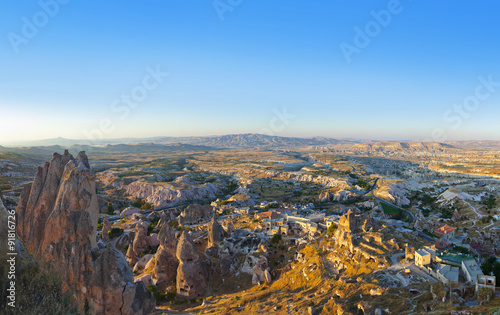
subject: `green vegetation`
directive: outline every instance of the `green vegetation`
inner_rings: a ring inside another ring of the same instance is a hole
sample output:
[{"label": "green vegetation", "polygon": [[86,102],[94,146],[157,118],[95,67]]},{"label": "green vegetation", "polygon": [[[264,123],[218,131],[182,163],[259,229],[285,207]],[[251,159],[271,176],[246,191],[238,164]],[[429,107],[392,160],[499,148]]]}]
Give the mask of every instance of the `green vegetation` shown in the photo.
[{"label": "green vegetation", "polygon": [[483,203],[488,209],[492,209],[496,207],[496,199],[494,195],[493,194],[489,194],[491,195],[486,199],[483,202]]},{"label": "green vegetation", "polygon": [[452,249],[460,253],[468,255],[470,254],[470,252],[467,248],[460,246],[458,246],[452,243],[451,245]]},{"label": "green vegetation", "polygon": [[[498,279],[500,279],[500,262],[498,262],[495,256],[489,256],[491,257],[487,258],[485,262],[481,264],[481,269],[485,275],[490,275],[492,271],[494,275]],[[497,280],[496,287],[500,286],[499,280],[498,282]]]},{"label": "green vegetation", "polygon": [[137,197],[132,205],[134,207],[139,208],[142,210],[149,210],[154,208],[154,206],[150,203],[139,199]]},{"label": "green vegetation", "polygon": [[393,215],[395,214],[399,214],[400,211],[401,210],[391,205],[381,202],[380,203],[380,204],[385,214]]},{"label": "green vegetation", "polygon": [[328,228],[327,232],[329,236],[333,236],[334,232],[338,229],[338,226],[335,224],[331,224]]},{"label": "green vegetation", "polygon": [[282,240],[282,235],[278,233],[276,234],[275,234],[271,237],[270,241],[273,243],[277,244],[278,243]]},{"label": "green vegetation", "polygon": [[159,305],[163,302],[165,302],[167,298],[165,293],[158,290],[153,284],[147,286],[148,290],[152,293],[156,300],[156,304]]},{"label": "green vegetation", "polygon": [[489,223],[493,218],[493,216],[492,215],[488,215],[488,216],[482,218],[481,221],[483,223]]},{"label": "green vegetation", "polygon": [[236,182],[232,181],[231,180],[228,184],[227,189],[227,191],[231,193],[232,192],[236,189],[238,188],[238,184]]},{"label": "green vegetation", "polygon": [[109,215],[113,215],[114,213],[114,208],[111,202],[108,202],[107,207],[107,212]]},{"label": "green vegetation", "polygon": [[[9,313],[6,308],[3,308],[4,302],[7,301],[6,297],[8,281],[7,277],[2,276],[6,270],[1,268],[0,285],[2,289],[0,295],[2,299],[2,310],[0,313],[5,314],[83,314],[78,311],[76,301],[73,300],[69,291],[63,293],[62,288],[62,282],[55,276],[45,273],[37,266],[31,266],[21,271],[18,270],[16,281],[16,307],[15,312]],[[92,313],[87,309],[85,314]]]},{"label": "green vegetation", "polygon": [[371,187],[371,186],[365,179],[361,178],[359,178],[357,182],[354,184],[357,185],[365,190],[369,190]]},{"label": "green vegetation", "polygon": [[109,234],[110,238],[112,238],[122,235],[124,230],[119,228],[112,228],[109,232],[108,230],[108,236]]}]

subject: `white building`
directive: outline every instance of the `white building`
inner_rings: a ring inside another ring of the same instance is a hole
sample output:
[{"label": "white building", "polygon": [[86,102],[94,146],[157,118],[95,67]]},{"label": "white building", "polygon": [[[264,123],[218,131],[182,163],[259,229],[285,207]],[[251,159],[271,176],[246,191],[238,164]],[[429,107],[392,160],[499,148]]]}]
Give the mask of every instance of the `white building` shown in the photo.
[{"label": "white building", "polygon": [[462,271],[466,278],[468,282],[472,283],[472,284],[476,285],[478,281],[478,276],[482,276],[483,274],[482,270],[479,267],[475,259],[468,259],[462,261]]}]

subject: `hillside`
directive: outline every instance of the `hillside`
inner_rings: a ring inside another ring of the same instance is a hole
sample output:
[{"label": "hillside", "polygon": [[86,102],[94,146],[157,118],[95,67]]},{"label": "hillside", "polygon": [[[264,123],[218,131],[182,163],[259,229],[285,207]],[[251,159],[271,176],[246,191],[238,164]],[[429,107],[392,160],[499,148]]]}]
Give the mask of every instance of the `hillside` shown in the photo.
[{"label": "hillside", "polygon": [[379,142],[375,143],[362,143],[354,144],[351,148],[352,151],[366,151],[389,152],[391,151],[396,152],[410,152],[427,151],[442,152],[457,149],[453,146],[448,144],[432,142]]}]

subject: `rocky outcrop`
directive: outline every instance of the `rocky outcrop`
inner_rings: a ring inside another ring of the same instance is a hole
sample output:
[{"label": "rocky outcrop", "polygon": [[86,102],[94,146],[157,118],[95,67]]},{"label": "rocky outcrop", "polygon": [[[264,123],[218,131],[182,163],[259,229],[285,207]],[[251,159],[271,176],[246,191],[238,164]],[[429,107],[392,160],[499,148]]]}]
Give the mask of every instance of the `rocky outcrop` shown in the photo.
[{"label": "rocky outcrop", "polygon": [[324,202],[331,201],[332,197],[332,194],[328,191],[325,191],[321,192],[318,198],[319,198],[320,202]]},{"label": "rocky outcrop", "polygon": [[127,263],[124,256],[112,246],[108,246],[107,248],[99,250],[96,254],[98,257],[95,262],[95,269],[92,275],[91,284],[89,288],[88,300],[93,307],[93,314],[148,314],[155,306],[155,301],[151,294],[144,286],[143,282],[134,283],[134,279],[133,274]]},{"label": "rocky outcrop", "polygon": [[259,285],[266,282],[271,284],[272,279],[269,270],[267,258],[263,255],[260,256],[248,255],[240,271],[250,274],[252,277],[252,284]]},{"label": "rocky outcrop", "polygon": [[270,171],[266,171],[265,174],[271,177],[276,177],[285,180],[290,180],[300,182],[310,182],[322,185],[325,187],[331,188],[350,189],[351,187],[348,181],[325,176],[316,176],[299,173],[288,172]]},{"label": "rocky outcrop", "polygon": [[399,206],[410,205],[410,200],[404,195],[408,193],[409,187],[403,183],[391,183],[390,181],[382,180],[378,180],[377,187],[374,191],[374,195],[379,198],[386,200]]},{"label": "rocky outcrop", "polygon": [[212,205],[204,205],[192,204],[183,210],[177,219],[180,225],[193,224],[197,224],[205,222],[209,220],[213,216],[214,212]]},{"label": "rocky outcrop", "polygon": [[223,228],[216,219],[214,216],[211,221],[208,225],[208,247],[217,246],[221,240],[225,238],[226,237],[226,233]]},{"label": "rocky outcrop", "polygon": [[176,283],[178,296],[186,298],[195,298],[205,294],[207,288],[208,278],[207,271],[204,263],[201,259],[198,250],[187,232],[184,232],[181,236],[178,244],[176,253],[177,257],[180,262],[177,271]]},{"label": "rocky outcrop", "polygon": [[[74,293],[76,300],[83,302],[89,301],[94,314],[119,314],[146,313],[152,310],[147,302],[139,307],[136,303],[137,312],[131,308],[139,289],[133,283],[132,272],[126,263],[123,255],[111,247],[100,251],[96,245],[96,232],[98,209],[94,175],[89,168],[88,160],[84,152],[80,152],[76,161],[66,150],[63,155],[55,153],[51,161],[39,168],[32,185],[26,186],[22,193],[16,210],[18,221],[18,233],[29,251],[45,270],[60,277],[66,289]],[[154,302],[154,297],[140,295],[136,297]],[[107,279],[112,282],[108,283],[102,279]]]},{"label": "rocky outcrop", "polygon": [[344,201],[350,198],[351,197],[355,196],[355,194],[349,191],[343,190],[336,192],[333,196],[333,200],[336,201]]},{"label": "rocky outcrop", "polygon": [[179,262],[176,255],[177,247],[177,239],[175,235],[175,232],[167,222],[162,227],[159,234],[160,245],[154,259],[155,264],[153,269],[152,278],[153,282],[158,289],[163,289],[175,283]]},{"label": "rocky outcrop", "polygon": [[[183,202],[191,200],[206,199],[215,199],[217,194],[222,192],[220,188],[216,185],[211,183],[207,183],[196,187],[185,189],[176,189],[172,186],[166,187],[168,186],[154,185],[141,181],[137,181],[123,186],[126,194],[146,201],[152,204],[156,207],[161,207],[173,205],[179,202]],[[193,183],[194,186],[197,183]]]},{"label": "rocky outcrop", "polygon": [[105,216],[103,220],[102,227],[102,240],[107,243],[110,240],[109,233],[111,230],[111,225],[107,216]]},{"label": "rocky outcrop", "polygon": [[135,227],[135,237],[133,243],[133,249],[134,253],[138,256],[141,256],[149,247],[148,234],[147,236],[148,231],[148,227],[146,223],[144,222],[138,222]]}]

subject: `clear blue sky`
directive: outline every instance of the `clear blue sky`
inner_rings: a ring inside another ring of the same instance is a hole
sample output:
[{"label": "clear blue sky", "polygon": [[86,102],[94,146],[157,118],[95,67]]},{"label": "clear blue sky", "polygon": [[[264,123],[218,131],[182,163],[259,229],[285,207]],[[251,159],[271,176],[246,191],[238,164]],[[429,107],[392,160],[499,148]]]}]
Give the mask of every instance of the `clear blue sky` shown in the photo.
[{"label": "clear blue sky", "polygon": [[[500,82],[500,25],[498,21],[499,1],[431,1],[362,1],[219,0],[219,12],[212,1],[177,0],[137,1],[67,1],[55,9],[53,0],[37,1],[6,1],[0,13],[0,108],[1,115],[0,142],[58,137],[75,138],[98,137],[97,128],[106,138],[205,135],[270,131],[281,136],[307,136],[354,137],[378,139],[430,139],[435,129],[440,128],[438,140],[451,139],[500,139],[500,83],[485,87],[478,78]],[[153,69],[158,66],[168,75],[126,114],[126,103],[112,103],[124,94],[139,93],[149,67]],[[284,126],[274,113],[284,109],[293,116]],[[357,27],[369,38],[368,45],[354,41]],[[381,23],[370,13],[382,10],[389,12]],[[465,99],[469,102],[467,110],[458,111],[453,104],[463,104]],[[355,48],[348,61],[341,47]],[[477,102],[477,88],[481,99]]]}]

